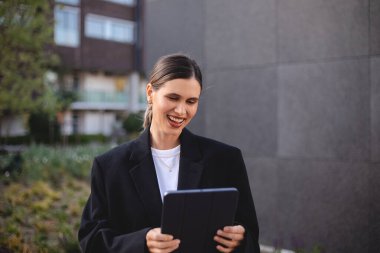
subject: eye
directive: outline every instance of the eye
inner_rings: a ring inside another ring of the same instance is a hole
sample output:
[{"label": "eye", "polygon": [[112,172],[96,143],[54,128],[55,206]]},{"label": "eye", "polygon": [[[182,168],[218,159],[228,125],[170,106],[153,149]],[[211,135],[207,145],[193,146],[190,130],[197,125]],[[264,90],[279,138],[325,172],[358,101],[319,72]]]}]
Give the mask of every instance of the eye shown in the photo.
[{"label": "eye", "polygon": [[187,100],[188,105],[189,104],[193,104],[197,103],[198,100],[196,99],[191,99]]},{"label": "eye", "polygon": [[178,97],[176,96],[170,95],[172,96],[167,96],[168,99],[173,101],[177,101],[178,99]]}]

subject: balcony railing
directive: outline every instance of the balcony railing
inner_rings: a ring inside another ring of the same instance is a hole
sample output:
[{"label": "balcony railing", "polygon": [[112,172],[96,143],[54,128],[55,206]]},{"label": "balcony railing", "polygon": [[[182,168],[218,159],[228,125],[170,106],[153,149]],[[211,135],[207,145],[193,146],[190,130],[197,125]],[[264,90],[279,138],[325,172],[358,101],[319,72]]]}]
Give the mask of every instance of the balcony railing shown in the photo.
[{"label": "balcony railing", "polygon": [[[129,94],[121,92],[115,92],[95,91],[78,91],[77,96],[78,100],[71,104],[71,109],[80,110],[127,110],[131,108]],[[137,106],[138,110],[144,110],[146,106],[146,100],[144,95],[139,94],[138,100],[138,104]]]},{"label": "balcony railing", "polygon": [[78,97],[80,102],[107,103],[116,103],[127,104],[129,99],[127,94],[126,93],[118,92],[114,92],[94,91],[81,91],[79,92],[78,93]]}]

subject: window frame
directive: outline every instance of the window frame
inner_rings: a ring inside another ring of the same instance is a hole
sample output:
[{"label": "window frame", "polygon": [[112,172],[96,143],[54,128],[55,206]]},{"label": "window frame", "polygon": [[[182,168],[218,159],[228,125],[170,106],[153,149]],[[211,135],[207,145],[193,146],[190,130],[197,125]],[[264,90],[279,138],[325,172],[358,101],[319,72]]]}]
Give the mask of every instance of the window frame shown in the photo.
[{"label": "window frame", "polygon": [[55,0],[56,3],[63,4],[74,5],[76,6],[80,4],[80,0]]},{"label": "window frame", "polygon": [[[56,5],[54,9],[54,18],[55,22],[54,31],[54,40],[55,44],[60,46],[77,47],[80,45],[80,9],[77,7],[62,5]],[[56,24],[59,23],[57,19],[57,12],[64,12],[72,14],[76,16],[76,21],[72,21],[75,22],[75,32],[74,30],[66,29],[57,29],[59,25]],[[64,40],[57,39],[61,37],[58,36],[59,32],[63,33],[65,37],[70,36],[71,32],[75,40],[74,41],[70,39],[67,40],[63,39]]]},{"label": "window frame", "polygon": [[[135,44],[136,40],[136,25],[134,21],[122,19],[114,18],[90,13],[85,16],[85,26],[84,24],[85,33],[84,33],[86,37],[95,39],[99,39],[116,42],[128,44]],[[91,31],[91,22],[100,22],[104,28],[101,34],[96,34],[96,32]],[[113,28],[114,24],[116,26],[120,26],[119,29],[126,29],[127,34],[124,38],[113,34]]]},{"label": "window frame", "polygon": [[103,0],[105,1],[113,3],[122,5],[126,6],[130,6],[132,7],[136,5],[136,1],[139,1],[137,0]]}]

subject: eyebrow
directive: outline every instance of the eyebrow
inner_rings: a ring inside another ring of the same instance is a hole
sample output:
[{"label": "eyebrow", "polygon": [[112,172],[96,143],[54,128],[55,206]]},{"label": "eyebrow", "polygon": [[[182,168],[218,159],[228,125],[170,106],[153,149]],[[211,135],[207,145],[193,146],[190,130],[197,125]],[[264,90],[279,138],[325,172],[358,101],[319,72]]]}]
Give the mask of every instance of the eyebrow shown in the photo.
[{"label": "eyebrow", "polygon": [[[165,96],[175,96],[180,97],[182,96],[176,93],[170,93]],[[199,100],[199,98],[197,97],[191,97],[186,100],[190,99],[195,100]]]}]

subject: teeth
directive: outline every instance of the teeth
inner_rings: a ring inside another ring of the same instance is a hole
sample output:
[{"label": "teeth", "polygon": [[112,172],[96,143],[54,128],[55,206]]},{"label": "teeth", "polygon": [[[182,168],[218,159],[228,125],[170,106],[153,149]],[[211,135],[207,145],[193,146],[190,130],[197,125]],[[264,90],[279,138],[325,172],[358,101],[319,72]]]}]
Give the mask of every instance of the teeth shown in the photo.
[{"label": "teeth", "polygon": [[185,120],[183,119],[176,118],[172,116],[168,116],[170,120],[174,121],[178,123],[181,123]]}]

